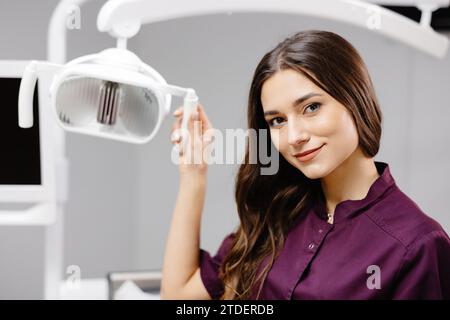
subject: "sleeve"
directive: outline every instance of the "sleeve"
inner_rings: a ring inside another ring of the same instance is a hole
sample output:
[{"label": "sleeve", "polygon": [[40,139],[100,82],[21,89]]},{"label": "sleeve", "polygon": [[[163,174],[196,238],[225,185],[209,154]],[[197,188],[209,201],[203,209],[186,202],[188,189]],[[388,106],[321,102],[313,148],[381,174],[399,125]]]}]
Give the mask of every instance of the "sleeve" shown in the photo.
[{"label": "sleeve", "polygon": [[209,252],[202,249],[200,249],[200,275],[203,283],[208,292],[212,299],[218,300],[223,293],[224,289],[223,283],[219,277],[219,268],[224,258],[228,252],[231,246],[235,234],[233,233],[225,237],[220,246],[215,256],[212,257]]},{"label": "sleeve", "polygon": [[406,253],[402,261],[394,291],[393,299],[409,299],[413,300],[422,299],[450,299],[450,239],[444,230],[438,230],[430,233],[425,236],[411,245],[409,249]]}]

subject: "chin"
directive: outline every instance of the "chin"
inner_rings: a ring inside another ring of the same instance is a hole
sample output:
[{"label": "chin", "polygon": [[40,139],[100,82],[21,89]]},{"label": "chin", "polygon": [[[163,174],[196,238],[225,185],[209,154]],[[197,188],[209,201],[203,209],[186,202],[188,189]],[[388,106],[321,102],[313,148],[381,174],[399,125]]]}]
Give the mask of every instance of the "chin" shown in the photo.
[{"label": "chin", "polygon": [[327,166],[322,163],[313,161],[309,163],[308,162],[302,163],[298,163],[300,162],[296,159],[293,160],[296,162],[295,167],[299,169],[306,177],[312,180],[322,178],[328,175],[329,171]]}]

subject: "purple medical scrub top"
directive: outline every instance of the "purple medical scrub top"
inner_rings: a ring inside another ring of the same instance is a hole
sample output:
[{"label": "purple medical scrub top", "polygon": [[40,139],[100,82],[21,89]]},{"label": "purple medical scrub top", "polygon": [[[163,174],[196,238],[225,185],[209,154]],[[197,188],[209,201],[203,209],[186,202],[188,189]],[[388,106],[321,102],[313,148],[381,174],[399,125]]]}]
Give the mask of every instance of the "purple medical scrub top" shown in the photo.
[{"label": "purple medical scrub top", "polygon": [[[333,225],[327,223],[325,204],[321,202],[317,204],[305,214],[300,216],[286,238],[285,244],[270,270],[260,295],[260,299],[450,299],[450,238],[437,222],[422,212],[419,206],[399,189],[390,173],[389,166],[382,162],[375,162],[380,177],[373,183],[364,199],[343,201],[336,206]],[[213,299],[218,299],[224,291],[223,283],[218,275],[219,266],[227,253],[234,237],[233,232],[224,239],[215,256],[211,256],[207,251],[200,249],[200,274],[205,287]],[[251,299],[256,299],[257,288],[253,287]]]}]

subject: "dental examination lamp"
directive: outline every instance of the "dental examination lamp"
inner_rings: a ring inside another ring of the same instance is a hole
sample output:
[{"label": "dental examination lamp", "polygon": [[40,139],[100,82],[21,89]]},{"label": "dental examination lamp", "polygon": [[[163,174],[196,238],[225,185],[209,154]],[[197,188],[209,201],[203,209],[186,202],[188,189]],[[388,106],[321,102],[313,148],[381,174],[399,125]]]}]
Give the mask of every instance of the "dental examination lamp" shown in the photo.
[{"label": "dental examination lamp", "polygon": [[126,39],[136,34],[140,28],[140,23],[131,25],[127,24],[117,25],[110,34],[117,38],[117,48],[110,48],[95,54],[80,57],[73,60],[64,65],[60,65],[47,62],[32,61],[26,68],[22,78],[19,94],[19,126],[23,128],[29,128],[33,126],[32,104],[34,88],[40,72],[54,71],[55,75],[49,89],[52,108],[58,123],[67,131],[80,133],[132,143],[145,143],[151,140],[159,129],[164,118],[170,113],[171,101],[171,95],[184,97],[183,108],[182,133],[186,132],[188,120],[191,112],[198,104],[198,98],[194,90],[167,84],[166,80],[154,69],[140,60],[137,55],[126,49]]},{"label": "dental examination lamp", "polygon": [[171,95],[184,96],[184,111],[187,116],[183,118],[182,128],[186,128],[189,115],[192,109],[198,105],[198,99],[193,89],[186,89],[168,84],[158,72],[143,62],[133,53],[123,48],[111,48],[96,54],[84,56],[73,60],[64,65],[60,65],[34,61],[27,66],[22,79],[19,94],[19,126],[23,128],[33,127],[32,100],[32,95],[39,73],[51,69],[55,70],[55,75],[50,87],[50,97],[53,111],[59,124],[67,131],[80,133],[134,143],[145,143],[152,139],[157,132],[165,116],[169,113],[171,104]]}]

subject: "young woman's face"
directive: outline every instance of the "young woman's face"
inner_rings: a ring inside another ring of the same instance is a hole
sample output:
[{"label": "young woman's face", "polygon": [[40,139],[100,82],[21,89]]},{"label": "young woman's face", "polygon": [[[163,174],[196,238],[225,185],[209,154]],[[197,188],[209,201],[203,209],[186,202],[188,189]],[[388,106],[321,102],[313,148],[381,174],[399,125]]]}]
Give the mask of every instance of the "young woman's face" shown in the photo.
[{"label": "young woman's face", "polygon": [[[277,72],[263,83],[261,98],[265,119],[270,129],[272,141],[282,156],[292,165],[302,171],[304,175],[311,179],[322,178],[329,174],[348,158],[358,147],[358,134],[351,114],[345,107],[302,74],[289,68]],[[318,150],[307,155],[298,155],[314,149]]]}]

